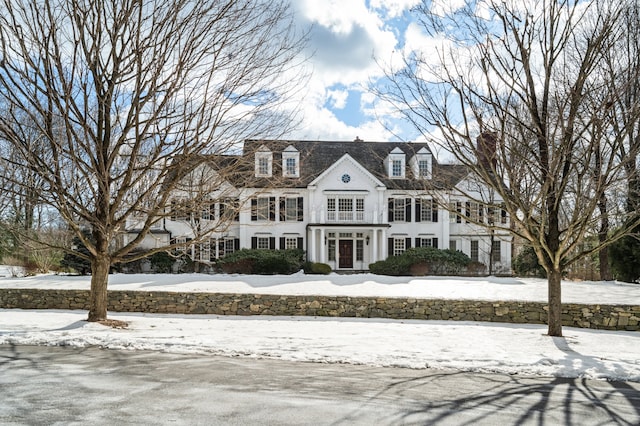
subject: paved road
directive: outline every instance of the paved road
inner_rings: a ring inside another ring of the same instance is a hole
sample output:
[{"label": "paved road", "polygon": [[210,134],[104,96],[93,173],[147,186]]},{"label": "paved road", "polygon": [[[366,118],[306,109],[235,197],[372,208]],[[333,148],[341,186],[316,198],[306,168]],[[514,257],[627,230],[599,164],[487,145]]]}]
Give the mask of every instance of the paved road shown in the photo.
[{"label": "paved road", "polygon": [[633,383],[522,377],[502,375],[319,364],[211,356],[181,355],[134,351],[21,346],[0,346],[0,424],[65,424],[126,425],[130,424],[213,425],[395,425],[403,424],[456,425],[640,425],[640,383]]}]

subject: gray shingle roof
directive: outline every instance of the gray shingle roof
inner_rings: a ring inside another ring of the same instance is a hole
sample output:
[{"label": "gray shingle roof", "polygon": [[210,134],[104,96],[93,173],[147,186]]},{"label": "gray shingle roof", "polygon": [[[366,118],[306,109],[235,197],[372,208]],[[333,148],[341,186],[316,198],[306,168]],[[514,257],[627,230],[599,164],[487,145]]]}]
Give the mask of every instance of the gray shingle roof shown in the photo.
[{"label": "gray shingle roof", "polygon": [[[274,140],[245,140],[241,162],[243,172],[236,177],[240,180],[234,183],[239,186],[263,188],[276,185],[281,188],[304,188],[344,155],[348,154],[389,188],[410,189],[450,189],[467,175],[466,167],[457,165],[440,165],[434,158],[433,167],[433,179],[427,181],[415,179],[409,165],[411,158],[423,148],[431,152],[427,143],[389,142],[337,141]],[[406,179],[388,179],[384,161],[394,148],[400,148],[406,155]],[[255,178],[254,173],[254,153],[264,146],[273,153],[273,178]],[[300,178],[282,178],[282,151],[292,145],[300,154]]]}]

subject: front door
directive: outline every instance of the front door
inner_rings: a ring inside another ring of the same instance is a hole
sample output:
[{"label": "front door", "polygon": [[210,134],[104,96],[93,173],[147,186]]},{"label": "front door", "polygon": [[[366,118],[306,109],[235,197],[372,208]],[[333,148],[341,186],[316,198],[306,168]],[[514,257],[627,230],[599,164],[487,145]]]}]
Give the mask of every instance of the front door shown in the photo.
[{"label": "front door", "polygon": [[339,265],[338,265],[340,269],[353,269],[353,240],[339,240]]}]

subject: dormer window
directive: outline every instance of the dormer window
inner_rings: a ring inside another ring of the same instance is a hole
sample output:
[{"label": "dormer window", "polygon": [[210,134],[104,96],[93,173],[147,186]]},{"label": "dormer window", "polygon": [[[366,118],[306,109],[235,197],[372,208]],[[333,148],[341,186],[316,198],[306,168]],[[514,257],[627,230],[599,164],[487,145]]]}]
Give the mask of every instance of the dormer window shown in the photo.
[{"label": "dormer window", "polygon": [[399,148],[395,148],[389,155],[387,161],[387,168],[389,177],[393,179],[398,179],[405,178],[405,155],[403,151]]},{"label": "dormer window", "polygon": [[421,148],[416,154],[413,158],[411,162],[414,175],[418,179],[431,179],[432,175],[432,161],[433,161],[431,152],[425,148]]},{"label": "dormer window", "polygon": [[291,145],[285,149],[282,154],[282,168],[284,177],[299,177],[299,152]]},{"label": "dormer window", "polygon": [[272,152],[265,148],[266,147],[261,147],[255,154],[255,177],[271,177],[272,173],[272,167],[273,157]]}]

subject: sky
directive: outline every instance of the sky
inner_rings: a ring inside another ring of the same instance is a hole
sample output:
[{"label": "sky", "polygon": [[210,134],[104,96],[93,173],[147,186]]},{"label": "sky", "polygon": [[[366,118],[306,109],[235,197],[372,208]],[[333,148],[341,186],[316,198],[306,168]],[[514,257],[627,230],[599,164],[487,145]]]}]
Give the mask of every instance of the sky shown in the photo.
[{"label": "sky", "polygon": [[386,129],[379,118],[390,119],[388,113],[367,89],[369,83],[375,82],[383,76],[383,69],[380,63],[386,63],[399,51],[420,42],[422,35],[409,12],[410,8],[418,4],[420,0],[292,0],[294,11],[300,28],[311,28],[307,49],[312,73],[302,101],[303,123],[289,137],[296,139],[351,141],[357,137],[369,141],[417,140],[420,136],[407,125],[396,119],[392,119],[392,131]]},{"label": "sky", "polygon": [[[131,313],[109,313],[109,318],[128,322],[127,329],[117,329],[86,321],[87,312],[79,310],[36,310],[0,309],[0,345],[60,345],[78,347],[94,346],[117,350],[149,350],[173,353],[232,356],[402,368],[448,370],[630,381],[640,382],[640,332],[605,331],[563,327],[564,337],[548,337],[545,325],[472,322],[313,317],[186,315]],[[300,273],[286,276],[215,275],[193,274],[117,274],[110,277],[110,289],[148,291],[209,291],[239,293],[406,296],[447,299],[464,298],[484,300],[546,300],[546,281],[537,279],[503,278],[384,277],[369,274],[309,276]],[[640,304],[640,286],[626,283],[564,281],[563,286],[563,301]],[[0,267],[0,288],[90,288],[90,277],[43,275],[33,277],[13,278],[11,269]]]}]

